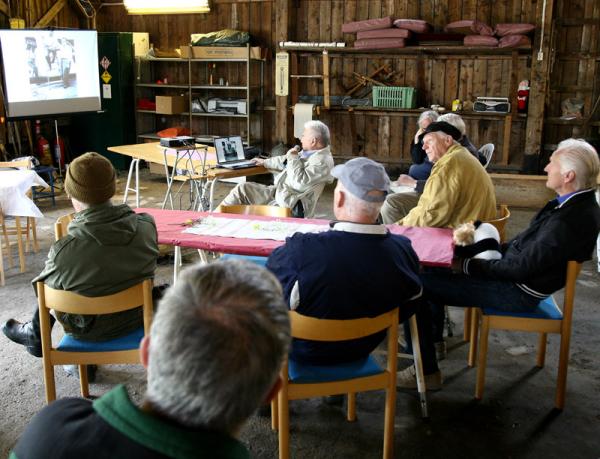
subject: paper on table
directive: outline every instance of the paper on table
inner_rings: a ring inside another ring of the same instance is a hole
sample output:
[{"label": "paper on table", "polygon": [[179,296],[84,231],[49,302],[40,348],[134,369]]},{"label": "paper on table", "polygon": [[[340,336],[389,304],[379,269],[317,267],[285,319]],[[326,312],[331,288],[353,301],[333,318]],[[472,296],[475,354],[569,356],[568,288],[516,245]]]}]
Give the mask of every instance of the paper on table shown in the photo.
[{"label": "paper on table", "polygon": [[201,220],[201,223],[185,230],[182,232],[200,235],[227,237],[250,239],[262,239],[283,241],[288,237],[297,232],[305,233],[329,231],[328,225],[320,225],[274,220],[259,220],[237,219],[208,217]]}]

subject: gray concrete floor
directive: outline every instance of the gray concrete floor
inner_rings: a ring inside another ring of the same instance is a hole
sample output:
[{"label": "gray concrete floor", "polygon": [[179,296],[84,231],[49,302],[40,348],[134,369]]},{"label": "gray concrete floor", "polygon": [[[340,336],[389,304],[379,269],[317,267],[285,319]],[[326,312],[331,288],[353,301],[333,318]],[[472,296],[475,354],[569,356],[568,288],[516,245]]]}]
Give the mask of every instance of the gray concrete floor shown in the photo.
[{"label": "gray concrete floor", "polygon": [[[558,339],[550,336],[546,368],[534,368],[537,337],[519,333],[498,332],[491,334],[486,389],[482,402],[474,402],[475,370],[466,367],[467,345],[462,342],[462,310],[451,307],[451,318],[456,325],[454,335],[448,338],[449,357],[440,364],[445,380],[443,391],[428,394],[430,421],[425,423],[420,417],[418,401],[414,393],[398,391],[395,430],[395,458],[429,457],[440,458],[489,457],[495,458],[536,457],[556,458],[563,457],[600,458],[600,364],[595,354],[600,347],[600,312],[597,306],[599,275],[595,270],[595,262],[587,262],[578,280],[569,372],[566,409],[560,415],[552,410],[556,375]],[[291,407],[291,456],[297,458],[381,458],[384,398],[382,391],[358,395],[358,421],[346,423],[343,408],[327,406],[316,400],[294,402]],[[0,336],[0,457],[6,457],[31,417],[45,405],[41,360],[30,356],[23,349]],[[27,272],[20,274],[16,268],[8,269],[6,287],[0,288],[0,321],[11,317],[28,321],[35,305],[35,296],[29,281],[41,270],[53,236],[53,224],[57,216],[70,212],[68,200],[62,195],[54,208],[47,203],[40,206],[45,216],[38,221],[40,252],[27,255]],[[97,382],[91,385],[91,394],[100,395],[119,383],[126,384],[136,399],[142,399],[145,388],[145,376],[141,366],[106,366],[99,369]],[[256,458],[277,458],[277,435],[271,431],[269,418],[252,417],[243,431],[242,438]],[[163,178],[143,173],[142,206],[156,207],[160,204],[165,187]],[[78,380],[56,370],[57,397],[78,396]],[[533,212],[514,210],[508,228],[509,235],[516,233],[526,226]],[[320,202],[316,217],[331,218],[332,189],[328,188]],[[156,282],[170,282],[172,266],[160,265]],[[227,185],[218,187],[221,197],[228,190]],[[123,190],[125,177],[121,177],[118,189]],[[189,253],[187,259],[193,263],[196,254]],[[114,201],[121,202],[122,193]]]}]

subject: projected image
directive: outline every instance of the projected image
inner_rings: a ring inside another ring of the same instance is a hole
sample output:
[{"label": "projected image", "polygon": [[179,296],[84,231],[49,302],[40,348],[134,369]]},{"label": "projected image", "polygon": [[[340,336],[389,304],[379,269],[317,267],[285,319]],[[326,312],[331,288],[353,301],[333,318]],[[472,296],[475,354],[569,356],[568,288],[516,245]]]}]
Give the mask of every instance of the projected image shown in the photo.
[{"label": "projected image", "polygon": [[37,38],[33,36],[25,37],[25,42],[29,72],[29,81],[32,86],[31,90],[34,97],[45,99],[51,99],[75,97],[77,93],[77,81],[75,47],[75,39],[56,37],[52,31],[47,36]]},{"label": "projected image", "polygon": [[0,29],[0,42],[2,53],[3,67],[9,118],[36,116],[46,114],[100,110],[100,92],[99,65],[97,49],[97,35],[95,31],[51,30],[8,30]]}]

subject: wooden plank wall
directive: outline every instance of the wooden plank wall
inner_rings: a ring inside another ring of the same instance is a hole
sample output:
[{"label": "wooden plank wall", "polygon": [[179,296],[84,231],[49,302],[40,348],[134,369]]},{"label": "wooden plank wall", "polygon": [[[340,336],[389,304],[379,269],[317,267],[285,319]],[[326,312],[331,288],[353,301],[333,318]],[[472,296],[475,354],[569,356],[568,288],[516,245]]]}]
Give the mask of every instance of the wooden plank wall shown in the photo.
[{"label": "wooden plank wall", "polygon": [[[426,19],[439,31],[450,21],[475,18],[492,25],[504,22],[533,22],[541,0],[211,0],[211,13],[199,15],[128,16],[122,5],[110,6],[103,3],[98,12],[96,28],[100,31],[130,31],[149,32],[155,47],[174,48],[189,42],[190,34],[229,28],[248,30],[257,44],[270,49],[272,55],[278,49],[275,38],[276,10],[284,3],[289,4],[291,20],[287,39],[301,41],[345,41],[351,46],[355,35],[342,34],[341,25],[345,22],[388,16]],[[418,105],[440,104],[449,107],[453,98],[472,99],[479,95],[509,96],[510,60],[488,56],[469,58],[454,56],[438,56],[436,60],[404,57],[374,56],[370,58],[332,58],[332,94],[342,94],[351,81],[352,71],[364,73],[380,62],[389,63],[397,73],[398,84],[418,87]],[[600,2],[596,0],[556,0],[555,20],[547,32],[552,34],[557,53],[555,58],[546,110],[550,120],[560,117],[560,102],[568,97],[581,97],[585,102],[584,113],[588,115],[599,93],[600,17]],[[333,133],[333,151],[342,156],[365,154],[393,163],[408,159],[408,144],[413,134],[416,116],[412,114],[349,114],[345,112],[333,112],[322,118],[331,125]],[[503,119],[480,120],[476,117],[466,117],[468,133],[476,145],[492,141],[500,151],[503,146]],[[268,149],[275,141],[274,119],[273,69],[271,60],[265,67],[265,88],[266,106],[263,138]],[[518,118],[512,126],[509,165],[516,168],[520,166],[524,143],[525,118]],[[18,3],[19,12],[30,27],[53,6],[53,0],[29,0]],[[50,25],[60,27],[87,27],[73,3],[68,3]],[[547,124],[542,143],[551,144],[573,133],[573,125]],[[320,72],[320,61],[313,57],[301,57],[300,62],[308,74]],[[520,57],[516,75],[519,80],[529,78],[530,64],[527,58]],[[318,82],[301,82],[301,93],[317,95],[323,90]],[[356,129],[359,151],[353,151],[348,134],[352,122]],[[210,130],[227,121],[211,121]]]}]

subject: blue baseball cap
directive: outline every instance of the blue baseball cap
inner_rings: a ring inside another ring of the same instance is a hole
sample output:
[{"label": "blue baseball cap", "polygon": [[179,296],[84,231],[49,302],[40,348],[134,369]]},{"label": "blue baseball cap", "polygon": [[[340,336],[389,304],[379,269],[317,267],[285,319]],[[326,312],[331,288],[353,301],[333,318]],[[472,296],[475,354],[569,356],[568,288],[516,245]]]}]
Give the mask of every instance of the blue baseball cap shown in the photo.
[{"label": "blue baseball cap", "polygon": [[335,166],[331,173],[333,177],[337,178],[350,193],[362,200],[370,202],[383,202],[390,189],[390,180],[382,165],[368,158],[362,157],[358,157],[350,160],[344,164]]}]

